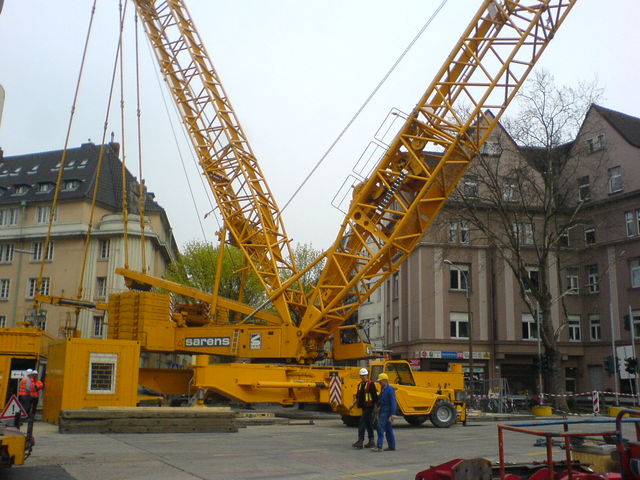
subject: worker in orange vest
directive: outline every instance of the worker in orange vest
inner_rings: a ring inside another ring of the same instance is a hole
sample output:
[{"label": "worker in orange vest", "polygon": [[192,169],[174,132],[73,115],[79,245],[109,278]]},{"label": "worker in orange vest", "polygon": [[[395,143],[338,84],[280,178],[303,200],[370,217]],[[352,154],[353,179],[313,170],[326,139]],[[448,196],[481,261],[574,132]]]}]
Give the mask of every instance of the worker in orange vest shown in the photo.
[{"label": "worker in orange vest", "polygon": [[38,372],[32,369],[28,369],[25,376],[20,381],[18,387],[18,399],[20,403],[29,416],[34,416],[40,394],[39,392],[44,388],[43,382],[38,379]]}]

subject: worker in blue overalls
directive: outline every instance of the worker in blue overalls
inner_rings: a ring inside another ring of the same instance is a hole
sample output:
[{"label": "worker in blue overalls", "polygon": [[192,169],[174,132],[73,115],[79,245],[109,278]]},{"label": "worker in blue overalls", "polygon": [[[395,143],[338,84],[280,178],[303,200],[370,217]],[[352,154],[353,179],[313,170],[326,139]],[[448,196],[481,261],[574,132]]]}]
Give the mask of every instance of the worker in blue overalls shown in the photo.
[{"label": "worker in blue overalls", "polygon": [[378,426],[378,432],[377,447],[371,450],[378,452],[383,450],[383,441],[386,434],[387,448],[384,448],[385,451],[392,451],[396,450],[396,445],[392,422],[396,413],[397,405],[395,390],[389,383],[387,374],[381,373],[378,377],[378,381],[381,385],[381,391],[378,398],[378,407],[379,411]]}]

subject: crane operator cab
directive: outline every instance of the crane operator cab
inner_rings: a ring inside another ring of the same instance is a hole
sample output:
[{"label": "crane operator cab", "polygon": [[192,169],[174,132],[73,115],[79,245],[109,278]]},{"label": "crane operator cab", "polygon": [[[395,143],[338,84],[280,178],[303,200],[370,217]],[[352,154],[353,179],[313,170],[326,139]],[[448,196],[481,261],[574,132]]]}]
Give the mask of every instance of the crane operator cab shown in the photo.
[{"label": "crane operator cab", "polygon": [[357,325],[340,326],[334,336],[333,345],[333,358],[337,360],[358,359],[372,357],[373,353],[372,345],[364,340],[361,336]]}]

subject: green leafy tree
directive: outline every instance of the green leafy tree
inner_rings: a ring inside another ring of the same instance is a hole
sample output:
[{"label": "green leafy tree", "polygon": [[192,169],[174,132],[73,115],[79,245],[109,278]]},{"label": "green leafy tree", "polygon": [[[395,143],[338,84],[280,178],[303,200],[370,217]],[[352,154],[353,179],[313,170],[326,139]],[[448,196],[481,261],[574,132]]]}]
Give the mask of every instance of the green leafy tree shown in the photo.
[{"label": "green leafy tree", "polygon": [[[214,285],[219,248],[209,243],[195,240],[187,243],[182,254],[169,267],[165,275],[167,279],[181,284],[193,287],[206,292],[212,292]],[[226,298],[237,300],[242,298],[243,303],[255,306],[260,305],[266,298],[264,290],[257,276],[245,264],[243,253],[240,249],[226,245],[223,251],[222,271],[220,281],[219,295]],[[241,291],[244,277],[244,290],[241,296]]]}]

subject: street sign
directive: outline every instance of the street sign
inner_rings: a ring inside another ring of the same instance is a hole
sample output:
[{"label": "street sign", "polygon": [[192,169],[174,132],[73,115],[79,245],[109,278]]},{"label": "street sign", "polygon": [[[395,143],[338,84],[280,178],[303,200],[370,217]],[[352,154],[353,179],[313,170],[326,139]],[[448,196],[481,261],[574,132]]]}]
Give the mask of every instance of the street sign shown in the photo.
[{"label": "street sign", "polygon": [[21,414],[21,418],[29,418],[27,413],[19,402],[16,396],[12,395],[0,415],[0,419],[14,419],[17,413],[20,412]]}]

